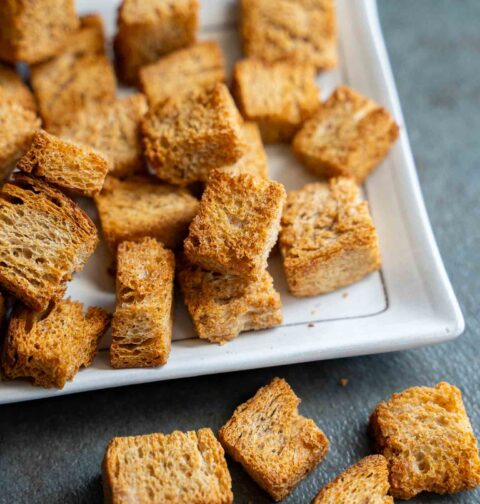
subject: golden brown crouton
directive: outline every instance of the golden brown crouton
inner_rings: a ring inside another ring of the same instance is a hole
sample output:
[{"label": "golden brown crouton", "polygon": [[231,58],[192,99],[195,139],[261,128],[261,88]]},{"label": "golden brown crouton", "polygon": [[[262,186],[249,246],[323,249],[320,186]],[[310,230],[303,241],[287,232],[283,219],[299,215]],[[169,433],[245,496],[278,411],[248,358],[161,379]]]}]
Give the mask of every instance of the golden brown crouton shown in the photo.
[{"label": "golden brown crouton", "polygon": [[257,124],[253,122],[245,122],[242,126],[243,155],[232,165],[220,168],[219,169],[233,174],[248,173],[255,176],[259,176],[264,178],[268,178],[268,164],[267,157],[262,140],[259,129]]},{"label": "golden brown crouton", "polygon": [[225,84],[217,84],[212,88],[196,92],[170,100],[148,112],[142,124],[143,136],[146,157],[158,177],[168,182],[183,185],[198,181],[206,181],[211,170],[236,162],[243,154],[242,131],[242,119]]},{"label": "golden brown crouton", "polygon": [[353,176],[360,183],[364,181],[369,174],[380,162],[386,155],[398,136],[399,132],[398,127],[388,111],[346,86],[339,86],[326,102],[322,104],[314,116],[308,120],[294,138],[293,145],[294,152],[299,159],[310,171],[321,176],[336,176],[340,175]]},{"label": "golden brown crouton", "polygon": [[336,25],[334,0],[241,0],[241,31],[244,49],[247,56],[270,62],[282,60],[287,60],[314,65],[318,69],[328,69],[336,66],[337,59],[336,44]]},{"label": "golden brown crouton", "polygon": [[393,498],[387,495],[389,488],[388,475],[388,469],[386,459],[380,455],[372,455],[364,458],[346,470],[335,479],[323,488],[315,498],[311,504],[394,504]]},{"label": "golden brown crouton", "polygon": [[228,422],[220,429],[219,438],[227,453],[243,466],[253,479],[277,501],[281,500],[287,496],[297,484],[323,460],[329,449],[328,439],[312,420],[301,416],[298,411],[299,399],[285,380],[276,378],[269,384],[259,389],[255,396],[237,408]]},{"label": "golden brown crouton", "polygon": [[24,83],[20,77],[16,72],[14,68],[6,65],[0,64],[0,102],[14,100],[28,110],[36,111],[37,106],[33,95],[28,87]]},{"label": "golden brown crouton", "polygon": [[263,271],[256,280],[249,282],[238,276],[226,275],[207,271],[184,261],[179,271],[179,280],[185,303],[192,318],[198,336],[209,341],[222,344],[237,337],[243,331],[265,329],[282,323],[281,301],[279,293],[274,289],[273,280],[267,271]]},{"label": "golden brown crouton", "polygon": [[79,27],[79,20],[75,12],[74,0],[37,0],[33,1],[19,0],[2,0],[0,4],[0,59],[13,63],[20,60],[31,64],[44,60],[61,52],[68,41],[69,36]]},{"label": "golden brown crouton", "polygon": [[443,381],[434,387],[413,387],[397,394],[393,394],[389,400],[378,405],[370,418],[370,429],[378,452],[384,455],[387,460],[390,476],[391,494],[396,498],[408,500],[424,490],[441,494],[458,492],[474,488],[480,484],[480,462],[477,443],[463,403],[459,389]]},{"label": "golden brown crouton", "polygon": [[289,142],[303,122],[313,114],[320,104],[318,87],[315,83],[315,72],[313,66],[289,62],[267,63],[252,59],[244,59],[235,64],[233,80],[233,93],[241,113],[246,120],[258,122],[264,142],[268,143]]},{"label": "golden brown crouton", "polygon": [[91,104],[77,113],[69,124],[63,124],[54,131],[57,135],[75,142],[82,143],[89,146],[103,154],[111,164],[111,173],[117,176],[124,176],[141,170],[144,166],[140,136],[140,122],[147,110],[146,98],[142,95],[138,94],[119,99],[112,103],[96,104]]},{"label": "golden brown crouton", "polygon": [[0,191],[0,284],[32,309],[40,311],[47,308],[51,300],[58,300],[64,293],[67,281],[71,279],[73,273],[81,270],[97,245],[98,240],[96,227],[87,215],[75,203],[62,193],[38,179],[18,173],[11,182],[6,183]]},{"label": "golden brown crouton", "polygon": [[85,146],[76,145],[49,134],[42,130],[38,130],[35,134],[28,150],[18,163],[16,167],[25,172],[30,173],[60,188],[72,193],[89,197],[95,196],[101,189],[109,167],[107,160],[100,154]]},{"label": "golden brown crouton", "polygon": [[10,99],[0,99],[0,181],[8,177],[13,169],[16,162],[26,150],[36,129],[40,127],[40,120],[36,115],[34,111],[24,108],[21,104],[14,100]]},{"label": "golden brown crouton", "polygon": [[162,58],[155,63],[141,68],[139,73],[140,87],[147,97],[151,107],[164,103],[167,99],[177,97],[182,94],[186,94],[201,89],[205,89],[225,81],[224,58],[220,47],[216,41],[204,41],[174,52]]},{"label": "golden brown crouton", "polygon": [[192,44],[195,40],[198,26],[199,6],[198,0],[123,0],[118,14],[117,25],[118,30],[114,43],[115,51],[121,79],[130,84],[135,83],[140,67],[154,62],[164,55],[170,52]]},{"label": "golden brown crouton", "polygon": [[111,440],[106,451],[103,463],[103,484],[106,504],[121,504],[137,502],[144,504],[170,503],[175,504],[230,504],[234,501],[231,489],[231,479],[226,462],[223,449],[210,429],[206,428],[197,431],[183,432],[176,431],[168,435],[159,434],[125,437],[117,437]]},{"label": "golden brown crouton", "polygon": [[377,234],[368,210],[368,203],[359,199],[359,190],[353,178],[339,177],[323,182],[308,184],[301,190],[289,192],[282,218],[282,227],[279,240],[289,290],[296,296],[311,296],[329,292],[357,281],[369,273],[380,268],[381,262]]},{"label": "golden brown crouton", "polygon": [[102,17],[97,14],[92,14],[81,17],[79,29],[72,33],[69,37],[62,54],[69,52],[70,53],[74,53],[78,56],[88,54],[106,54],[105,30]]},{"label": "golden brown crouton", "polygon": [[171,249],[180,245],[187,234],[189,224],[197,213],[199,202],[185,189],[176,187],[161,183],[152,177],[137,177],[121,181],[112,177],[107,177],[102,192],[95,199],[102,225],[103,235],[111,250],[115,251],[119,243],[126,240],[135,241],[147,236],[155,238]]},{"label": "golden brown crouton", "polygon": [[266,268],[269,254],[276,242],[280,226],[280,220],[285,198],[285,190],[281,184],[245,173],[236,175],[218,170],[212,173],[202,197],[198,213],[190,225],[189,234],[185,242],[185,254],[190,261],[203,267],[208,270],[226,274],[240,275],[250,279],[257,277]]},{"label": "golden brown crouton", "polygon": [[119,245],[117,255],[116,306],[112,322],[112,343],[110,349],[110,359],[112,366],[116,368],[149,367],[165,364],[170,353],[173,319],[173,288],[175,265],[174,254],[153,238],[146,238],[139,242],[124,242]]},{"label": "golden brown crouton", "polygon": [[4,375],[9,378],[31,378],[34,384],[48,388],[52,387],[63,388],[66,382],[72,379],[81,367],[91,365],[97,352],[98,341],[109,325],[110,317],[103,309],[90,307],[84,316],[82,303],[64,299],[52,304],[43,314],[24,307],[17,308],[11,318],[5,343],[3,366]]}]

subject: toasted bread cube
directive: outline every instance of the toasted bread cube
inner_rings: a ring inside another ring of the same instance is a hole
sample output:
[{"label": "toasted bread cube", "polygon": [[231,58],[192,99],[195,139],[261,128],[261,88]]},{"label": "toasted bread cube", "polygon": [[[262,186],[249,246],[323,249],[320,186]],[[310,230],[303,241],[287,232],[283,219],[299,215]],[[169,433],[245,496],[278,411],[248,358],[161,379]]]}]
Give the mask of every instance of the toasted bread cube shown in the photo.
[{"label": "toasted bread cube", "polygon": [[135,83],[140,67],[156,61],[162,56],[172,51],[188,46],[195,42],[198,25],[199,9],[199,0],[123,0],[118,16],[117,25],[118,30],[114,43],[115,52],[121,77],[126,83]]},{"label": "toasted bread cube", "polygon": [[143,170],[144,164],[140,135],[140,122],[147,110],[147,105],[145,97],[141,93],[116,100],[112,103],[91,104],[78,112],[69,124],[63,124],[52,132],[66,139],[87,145],[103,154],[111,164],[110,173],[117,176],[124,176]]},{"label": "toasted bread cube", "polygon": [[220,47],[216,41],[204,41],[174,52],[162,58],[155,63],[141,68],[139,74],[140,87],[146,96],[151,107],[164,103],[170,98],[174,98],[180,95],[211,87],[217,83],[225,82],[224,58]]},{"label": "toasted bread cube", "polygon": [[393,498],[387,495],[389,488],[387,460],[381,455],[373,455],[364,458],[346,470],[335,479],[323,488],[313,500],[312,504],[394,504]]},{"label": "toasted bread cube", "polygon": [[25,85],[21,78],[17,73],[14,68],[6,65],[0,64],[0,102],[9,101],[15,101],[28,110],[36,111],[37,106],[36,105],[35,99],[29,88]]},{"label": "toasted bread cube", "polygon": [[151,367],[166,363],[170,352],[173,320],[173,288],[175,265],[174,254],[153,238],[146,238],[138,242],[124,242],[119,245],[117,253],[116,305],[112,323],[112,343],[110,347],[110,358],[112,366],[116,368]]},{"label": "toasted bread cube", "polygon": [[480,484],[480,459],[478,453],[478,446],[462,400],[461,390],[445,382],[441,382],[434,387],[412,387],[400,393],[393,394],[389,400],[378,405],[370,418],[370,430],[378,452],[384,455],[387,460],[390,474],[390,493],[396,498],[408,500],[424,490],[441,494],[458,492],[474,488]]},{"label": "toasted bread cube", "polygon": [[72,33],[69,37],[66,46],[62,52],[62,54],[69,53],[74,53],[78,56],[88,54],[106,54],[106,45],[104,24],[101,16],[97,14],[92,14],[81,17],[79,29]]},{"label": "toasted bread cube", "polygon": [[208,271],[184,261],[179,271],[179,281],[184,297],[184,301],[191,316],[198,336],[209,341],[222,344],[237,337],[240,332],[254,330],[265,329],[282,323],[282,306],[279,293],[274,289],[273,280],[267,271],[261,272],[258,279],[249,282],[238,276],[225,275]]},{"label": "toasted bread cube", "polygon": [[98,341],[109,325],[110,317],[103,309],[90,307],[84,316],[82,303],[64,299],[52,304],[44,313],[38,313],[22,306],[15,311],[11,318],[5,343],[3,369],[5,376],[11,379],[18,378],[31,378],[34,384],[48,388],[52,387],[63,388],[65,384],[75,376],[81,367],[91,365],[97,352]]},{"label": "toasted bread cube", "polygon": [[42,130],[38,130],[34,135],[28,150],[18,163],[17,168],[44,180],[51,184],[75,194],[92,197],[99,193],[103,185],[109,166],[108,161],[100,154],[85,146],[76,145],[49,134]]},{"label": "toasted bread cube", "polygon": [[243,150],[243,154],[237,162],[232,165],[224,167],[219,169],[233,174],[248,173],[255,176],[259,176],[264,178],[268,178],[268,164],[267,157],[262,140],[259,128],[257,124],[253,122],[245,122],[242,126]]},{"label": "toasted bread cube", "polygon": [[111,504],[134,502],[145,504],[167,503],[176,504],[230,504],[234,501],[231,489],[231,479],[225,459],[223,448],[208,427],[195,431],[184,432],[176,431],[168,435],[158,434],[113,438],[107,448],[102,467],[105,502]]},{"label": "toasted bread cube", "polygon": [[211,170],[236,162],[243,155],[242,119],[225,84],[218,84],[214,87],[169,100],[163,105],[158,106],[148,112],[142,124],[145,153],[151,167],[159,178],[174,184],[183,185],[198,181],[206,181]]},{"label": "toasted bread cube", "polygon": [[10,99],[0,99],[0,181],[8,177],[16,162],[26,150],[36,129],[40,127],[40,121],[34,111],[24,108],[21,104],[14,100]]},{"label": "toasted bread cube", "polygon": [[40,311],[47,309],[50,301],[60,299],[64,293],[67,281],[71,279],[73,273],[81,270],[98,243],[97,229],[86,213],[64,194],[38,179],[22,174],[17,174],[12,181],[5,184],[0,191],[0,284],[25,304],[35,310]]},{"label": "toasted bread cube", "polygon": [[299,482],[323,460],[329,449],[329,441],[325,435],[312,420],[301,416],[298,411],[300,400],[285,380],[276,377],[271,383],[259,389],[255,396],[237,408],[230,419],[219,431],[219,438],[227,454],[242,465],[252,478],[277,501],[286,497]]},{"label": "toasted bread cube", "polygon": [[377,233],[368,210],[368,202],[359,200],[359,190],[354,180],[346,177],[337,177],[324,182],[309,184],[300,190],[289,192],[282,219],[282,227],[279,242],[283,258],[283,263],[289,289],[292,294],[299,297],[316,295],[329,292],[358,281],[369,273],[380,268],[381,262]]},{"label": "toasted bread cube", "polygon": [[233,93],[241,113],[246,120],[258,122],[264,142],[268,143],[289,142],[303,122],[313,114],[320,104],[319,95],[319,90],[315,82],[314,66],[289,62],[267,63],[252,59],[244,59],[235,64],[233,80]]},{"label": "toasted bread cube", "polygon": [[104,237],[112,251],[116,251],[118,245],[123,241],[137,241],[148,236],[155,238],[170,248],[175,248],[181,244],[188,232],[188,227],[198,210],[199,202],[188,190],[161,183],[152,177],[137,177],[121,181],[112,177],[107,177],[102,191],[95,199],[102,227]]},{"label": "toasted bread cube", "polygon": [[318,110],[314,116],[306,122],[300,131],[296,135],[293,142],[293,149],[298,158],[309,170],[318,175],[327,177],[343,175],[353,177],[361,184],[373,169],[382,161],[397,138],[399,133],[398,127],[388,111],[346,86],[340,86]]},{"label": "toasted bread cube", "polygon": [[190,261],[208,270],[226,274],[239,275],[249,279],[257,278],[266,268],[268,256],[276,242],[280,226],[280,219],[286,195],[284,187],[279,183],[253,176],[247,173],[232,174],[217,169],[212,173],[201,199],[198,213],[191,223],[188,236],[184,243],[185,254]]},{"label": "toasted bread cube", "polygon": [[44,60],[61,52],[68,41],[69,35],[79,27],[79,20],[75,12],[74,0],[38,0],[34,1],[14,0],[0,1],[0,59],[13,63],[19,60],[32,64]]},{"label": "toasted bread cube", "polygon": [[247,56],[256,58],[268,62],[275,62],[281,60],[287,60],[314,65],[319,70],[335,67],[337,62],[335,6],[333,0],[241,0],[241,31],[244,50]]}]

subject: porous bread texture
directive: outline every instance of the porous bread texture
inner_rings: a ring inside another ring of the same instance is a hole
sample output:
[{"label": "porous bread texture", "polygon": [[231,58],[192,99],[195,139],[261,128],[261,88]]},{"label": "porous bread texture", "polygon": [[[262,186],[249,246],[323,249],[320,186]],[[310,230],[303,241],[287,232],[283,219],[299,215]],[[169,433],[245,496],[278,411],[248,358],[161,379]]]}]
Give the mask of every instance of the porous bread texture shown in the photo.
[{"label": "porous bread texture", "polygon": [[423,491],[435,492],[439,494],[454,493],[475,488],[480,484],[480,462],[477,442],[463,403],[461,392],[458,388],[445,382],[441,382],[434,387],[412,387],[400,393],[393,394],[389,400],[378,405],[370,418],[370,431],[378,451],[387,459],[390,477],[390,493],[396,498],[408,500]]},{"label": "porous bread texture", "polygon": [[123,0],[118,13],[117,24],[117,32],[114,42],[115,53],[120,75],[123,81],[132,84],[136,82],[139,69],[143,66],[156,61],[162,56],[170,52],[190,45],[195,42],[198,27],[199,9],[199,0]]},{"label": "porous bread texture", "polygon": [[329,69],[336,66],[337,62],[336,37],[336,21],[334,0],[241,0],[241,32],[244,51],[247,56],[256,58],[268,62],[275,62],[281,60],[287,60],[314,65],[318,70]]},{"label": "porous bread texture", "polygon": [[388,476],[389,476],[386,459],[380,455],[372,455],[364,458],[346,470],[321,490],[312,502],[312,504],[394,504],[394,500],[391,496],[387,496],[389,488]]},{"label": "porous bread texture", "polygon": [[76,113],[69,124],[63,124],[53,131],[57,135],[69,140],[87,145],[103,154],[111,164],[110,173],[117,176],[126,176],[142,170],[144,165],[140,135],[140,122],[147,110],[146,98],[140,94],[135,94],[115,101],[111,103],[91,104]]},{"label": "porous bread texture", "polygon": [[201,199],[199,209],[189,228],[189,234],[184,243],[185,256],[193,263],[201,266],[205,269],[225,274],[239,275],[246,279],[255,279],[266,269],[268,256],[276,242],[280,226],[280,220],[286,195],[284,187],[280,183],[253,176],[247,173],[233,174],[216,169],[211,175]]},{"label": "porous bread texture", "polygon": [[290,141],[303,122],[313,114],[320,104],[319,89],[315,82],[315,69],[311,65],[286,62],[267,63],[254,59],[244,59],[235,64],[233,76],[233,94],[240,111],[246,120],[258,122],[264,143],[274,143]]},{"label": "porous bread texture", "polygon": [[99,193],[103,185],[109,166],[108,161],[100,154],[85,146],[77,145],[54,136],[42,130],[38,130],[34,135],[28,150],[17,164],[17,168],[25,172],[33,174],[51,184],[75,194],[92,197]]},{"label": "porous bread texture", "polygon": [[67,43],[69,36],[79,27],[79,19],[76,14],[74,0],[38,0],[34,1],[22,0],[5,0],[0,3],[0,59],[13,63],[20,60],[31,64],[39,62],[60,53]]},{"label": "porous bread texture", "polygon": [[8,177],[13,169],[16,162],[22,155],[27,148],[36,129],[40,127],[40,120],[33,111],[25,108],[15,100],[5,98],[0,100],[0,181]]},{"label": "porous bread texture", "polygon": [[0,102],[14,100],[28,110],[36,111],[37,106],[33,95],[28,87],[17,73],[14,68],[0,63]]},{"label": "porous bread texture", "polygon": [[278,502],[287,496],[297,484],[323,460],[329,449],[329,441],[325,435],[312,420],[301,416],[298,411],[299,399],[285,380],[276,377],[271,383],[259,389],[255,396],[237,408],[230,419],[219,431],[219,439],[228,454],[243,466],[252,478]]},{"label": "porous bread texture", "polygon": [[106,504],[121,504],[137,502],[144,504],[164,503],[181,504],[231,504],[233,500],[230,476],[222,447],[209,427],[195,431],[184,432],[176,431],[168,435],[160,434],[113,438],[108,445],[103,462],[103,484]]},{"label": "porous bread texture", "polygon": [[179,246],[187,235],[188,227],[198,210],[199,202],[188,190],[161,183],[153,177],[135,177],[123,180],[107,177],[102,191],[95,199],[102,227],[103,235],[111,250],[115,251],[119,243],[126,240],[135,241],[148,236],[155,238],[171,249]]},{"label": "porous bread texture", "polygon": [[224,58],[219,44],[215,41],[202,41],[183,49],[178,50],[162,58],[155,63],[142,67],[139,72],[139,80],[141,89],[147,97],[150,107],[162,104],[168,99],[202,89],[210,88],[217,83],[226,82]]},{"label": "porous bread texture", "polygon": [[222,344],[235,338],[243,331],[265,329],[282,323],[282,306],[279,293],[274,289],[273,280],[268,272],[264,271],[259,274],[259,278],[253,281],[246,281],[240,277],[207,271],[184,260],[180,266],[178,275],[186,306],[192,318],[198,336],[209,341]]},{"label": "porous bread texture", "polygon": [[328,99],[304,125],[293,140],[293,150],[298,159],[314,174],[327,177],[343,175],[353,177],[361,184],[370,173],[384,158],[399,135],[399,129],[389,112],[371,100],[366,98],[347,86],[339,86]]},{"label": "porous bread texture", "polygon": [[124,242],[119,245],[117,253],[116,303],[112,323],[112,342],[110,348],[110,362],[114,368],[149,367],[165,364],[170,353],[173,319],[173,289],[175,266],[175,258],[172,252],[164,248],[162,244],[151,238],[146,238],[139,242]]},{"label": "porous bread texture", "polygon": [[20,378],[31,378],[34,384],[48,388],[52,387],[63,388],[67,381],[72,380],[82,366],[86,367],[91,365],[97,352],[98,341],[108,327],[110,320],[110,315],[101,308],[89,307],[84,315],[82,303],[64,299],[54,303],[44,312],[36,312],[22,306],[17,308],[11,318],[5,343],[3,363],[3,370],[6,377],[11,379]]},{"label": "porous bread texture", "polygon": [[332,291],[350,284],[359,280],[369,273],[380,268],[381,260],[377,233],[368,209],[368,202],[359,200],[359,189],[353,178],[339,177],[327,181],[309,184],[303,188],[289,193],[282,217],[279,243],[289,290],[295,296],[312,296]]},{"label": "porous bread texture", "polygon": [[142,123],[143,139],[146,157],[151,167],[159,178],[174,184],[183,185],[198,181],[206,181],[211,170],[236,162],[243,155],[242,128],[242,119],[225,84],[217,84],[211,88],[194,92],[176,99],[170,99],[164,104],[149,110]]},{"label": "porous bread texture", "polygon": [[38,179],[22,174],[16,174],[11,182],[7,182],[0,191],[0,284],[25,304],[35,310],[40,311],[47,309],[50,301],[60,299],[65,291],[67,281],[71,279],[73,273],[81,270],[98,243],[97,230],[90,218],[70,199],[62,193]]},{"label": "porous bread texture", "polygon": [[243,155],[233,164],[219,169],[233,174],[248,173],[252,175],[261,177],[268,178],[268,162],[258,125],[254,122],[244,122],[242,126]]}]

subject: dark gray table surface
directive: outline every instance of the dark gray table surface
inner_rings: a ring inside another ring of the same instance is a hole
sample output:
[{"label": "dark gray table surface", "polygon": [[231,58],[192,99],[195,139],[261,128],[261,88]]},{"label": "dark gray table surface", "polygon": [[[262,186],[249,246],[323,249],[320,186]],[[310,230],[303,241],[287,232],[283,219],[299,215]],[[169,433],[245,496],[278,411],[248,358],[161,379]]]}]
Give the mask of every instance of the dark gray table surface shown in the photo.
[{"label": "dark gray table surface", "polygon": [[[316,421],[330,438],[332,449],[326,460],[284,502],[308,503],[321,486],[349,465],[371,451],[366,433],[367,419],[375,404],[392,393],[414,385],[432,385],[443,379],[460,386],[475,432],[480,435],[479,381],[480,291],[479,271],[480,255],[480,0],[379,0],[380,15],[428,210],[443,258],[466,319],[466,331],[458,340],[440,346],[405,352],[289,366],[129,387],[0,407],[0,503],[102,503],[100,465],[106,444],[112,436],[195,429],[206,425],[216,429],[227,419],[235,407],[275,376],[285,377],[302,399],[301,411]],[[230,463],[236,503],[266,503],[271,501],[236,464]],[[480,503],[480,494],[478,490],[460,495],[441,497],[422,495],[411,503]],[[338,385],[341,378],[349,378],[348,387]]]}]

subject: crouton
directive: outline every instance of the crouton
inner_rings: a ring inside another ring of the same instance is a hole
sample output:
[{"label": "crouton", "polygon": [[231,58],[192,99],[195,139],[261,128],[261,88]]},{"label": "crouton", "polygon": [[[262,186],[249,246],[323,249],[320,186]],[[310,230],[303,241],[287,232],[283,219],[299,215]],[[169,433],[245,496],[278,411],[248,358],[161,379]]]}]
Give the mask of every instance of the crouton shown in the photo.
[{"label": "crouton", "polygon": [[389,477],[386,459],[380,455],[373,455],[364,458],[346,470],[335,479],[323,488],[313,500],[312,504],[394,504],[393,498],[387,495],[389,488],[388,475]]},{"label": "crouton", "polygon": [[126,83],[134,84],[140,67],[156,61],[162,56],[172,51],[188,46],[195,41],[198,26],[199,8],[199,0],[123,0],[117,17],[117,32],[114,42],[115,53],[121,77]]},{"label": "crouton", "polygon": [[226,274],[240,275],[250,279],[257,277],[266,268],[269,254],[276,242],[279,230],[282,210],[285,199],[285,190],[281,184],[245,173],[236,175],[218,170],[212,173],[202,197],[197,215],[192,221],[184,247],[187,258],[193,263],[199,265],[208,270]]},{"label": "crouton", "polygon": [[299,399],[284,379],[275,378],[271,383],[259,389],[255,396],[237,408],[228,422],[220,429],[219,438],[226,452],[242,465],[252,478],[277,501],[286,497],[299,482],[323,460],[329,450],[329,441],[325,435],[312,420],[301,416],[298,411]]},{"label": "crouton", "polygon": [[274,289],[273,280],[267,271],[263,271],[257,280],[249,282],[238,276],[226,275],[207,271],[184,260],[179,273],[179,281],[184,297],[184,301],[191,316],[198,336],[209,341],[222,344],[235,338],[243,331],[256,330],[272,327],[282,323],[281,301],[279,293]]},{"label": "crouton", "polygon": [[82,303],[64,299],[54,303],[44,312],[36,312],[22,306],[17,308],[11,318],[5,343],[3,366],[4,375],[8,378],[31,378],[34,384],[48,388],[52,387],[63,388],[67,381],[72,380],[82,366],[86,367],[91,365],[97,352],[98,341],[109,325],[110,317],[105,311],[99,308],[89,307],[84,316]]},{"label": "crouton", "polygon": [[112,343],[110,347],[110,360],[114,368],[149,367],[165,364],[170,353],[173,319],[173,286],[175,266],[174,254],[153,238],[146,238],[139,242],[124,242],[119,245],[117,255],[116,306],[112,322]]},{"label": "crouton", "polygon": [[216,41],[204,41],[174,52],[162,58],[155,63],[141,68],[139,74],[140,87],[146,96],[151,107],[162,104],[168,99],[202,89],[206,89],[214,85],[225,81],[224,58],[220,47]]},{"label": "crouton", "polygon": [[80,18],[80,25],[79,29],[71,34],[68,39],[66,46],[62,52],[62,54],[69,53],[73,53],[79,56],[90,54],[106,54],[106,48],[105,31],[102,17],[97,14],[90,14]]},{"label": "crouton", "polygon": [[163,105],[158,106],[148,112],[142,124],[145,153],[151,167],[159,178],[173,184],[184,185],[197,181],[206,181],[210,170],[235,163],[243,155],[242,128],[242,119],[225,84],[218,84],[214,87],[169,100]]},{"label": "crouton", "polygon": [[289,290],[294,296],[312,296],[332,291],[357,281],[369,273],[380,268],[381,262],[377,233],[369,213],[367,201],[359,201],[359,190],[353,178],[339,177],[323,182],[308,184],[301,190],[289,192],[283,214],[279,242]]},{"label": "crouton", "polygon": [[121,181],[112,177],[107,177],[102,192],[95,199],[102,227],[104,237],[112,251],[116,251],[117,245],[123,241],[136,241],[147,236],[155,238],[171,249],[179,246],[187,234],[189,224],[197,213],[199,202],[185,189],[163,184],[151,177],[137,177]]},{"label": "crouton", "polygon": [[387,459],[390,477],[390,493],[396,498],[408,500],[424,490],[441,494],[458,492],[474,488],[480,484],[480,462],[477,443],[458,388],[442,381],[434,387],[412,387],[400,393],[393,394],[389,400],[378,405],[370,418],[370,430],[378,451]]},{"label": "crouton", "polygon": [[32,142],[28,150],[18,163],[16,167],[25,172],[30,173],[58,187],[74,194],[92,197],[100,192],[109,167],[107,160],[100,154],[85,146],[76,145],[49,134],[41,129],[34,134]]},{"label": "crouton", "polygon": [[9,99],[0,99],[0,181],[8,177],[13,169],[17,161],[26,150],[36,129],[40,127],[40,120],[33,111],[25,108],[15,100]]},{"label": "crouton", "polygon": [[329,69],[337,65],[335,4],[333,0],[241,0],[241,31],[244,50],[247,56],[256,58],[268,62],[275,62],[281,60],[287,60],[314,65],[318,70]]},{"label": "crouton", "polygon": [[140,135],[140,122],[147,110],[146,98],[142,95],[138,94],[119,99],[112,103],[91,104],[78,112],[69,124],[63,124],[54,130],[57,135],[69,140],[87,145],[103,154],[111,164],[110,173],[117,176],[125,176],[143,170],[144,164]]},{"label": "crouton", "polygon": [[244,118],[258,123],[264,142],[268,143],[289,142],[305,120],[313,114],[320,104],[319,95],[319,89],[315,82],[315,71],[313,66],[288,62],[267,63],[252,59],[245,59],[236,63],[234,70],[233,83],[233,94]]},{"label": "crouton", "polygon": [[24,83],[20,77],[16,72],[14,68],[6,65],[0,64],[0,102],[14,100],[28,110],[36,111],[37,106],[33,95],[28,87]]},{"label": "crouton", "polygon": [[58,54],[64,49],[69,37],[79,27],[79,19],[75,12],[74,0],[47,0],[25,1],[10,0],[0,2],[0,59],[13,63],[20,60],[31,64],[36,63]]},{"label": "crouton", "polygon": [[158,434],[113,438],[108,445],[103,462],[103,482],[106,504],[120,504],[126,502],[188,504],[230,504],[234,501],[231,489],[231,479],[226,462],[223,449],[210,429],[204,428],[197,431],[182,432],[176,431],[168,435]]},{"label": "crouton", "polygon": [[354,177],[361,184],[374,168],[381,162],[400,133],[398,127],[388,111],[346,86],[340,86],[307,122],[296,135],[293,141],[293,150],[298,159],[311,171],[315,174],[328,177],[342,175]]},{"label": "crouton", "polygon": [[96,247],[98,240],[96,227],[87,215],[75,203],[62,193],[38,179],[22,174],[16,174],[12,182],[7,182],[0,191],[0,284],[29,307],[38,311],[46,310],[51,300],[59,300],[65,291],[66,283],[75,271],[80,271]]}]

